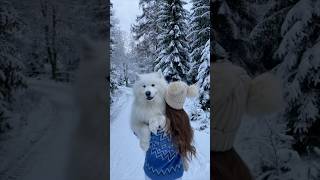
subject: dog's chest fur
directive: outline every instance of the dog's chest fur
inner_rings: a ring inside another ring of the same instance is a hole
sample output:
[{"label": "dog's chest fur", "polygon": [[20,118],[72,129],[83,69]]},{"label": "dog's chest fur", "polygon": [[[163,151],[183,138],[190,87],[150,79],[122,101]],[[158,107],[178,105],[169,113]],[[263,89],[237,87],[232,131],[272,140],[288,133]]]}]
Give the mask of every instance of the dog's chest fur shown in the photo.
[{"label": "dog's chest fur", "polygon": [[145,106],[141,106],[137,105],[133,107],[135,114],[134,112],[135,119],[146,124],[148,124],[151,117],[154,117],[160,115],[164,115],[165,113],[165,105],[163,104],[162,104],[155,106],[156,105]]}]

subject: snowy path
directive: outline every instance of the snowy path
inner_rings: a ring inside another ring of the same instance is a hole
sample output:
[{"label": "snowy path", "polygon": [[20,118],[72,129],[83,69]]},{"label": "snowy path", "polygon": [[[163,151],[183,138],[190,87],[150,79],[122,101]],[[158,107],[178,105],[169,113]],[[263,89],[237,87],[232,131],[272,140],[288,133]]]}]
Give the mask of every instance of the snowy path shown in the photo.
[{"label": "snowy path", "polygon": [[38,93],[44,96],[49,106],[42,108],[42,104],[40,104],[38,109],[31,113],[29,119],[32,120],[39,119],[47,122],[48,126],[43,129],[36,139],[34,137],[30,137],[32,142],[26,150],[15,162],[4,174],[0,175],[0,179],[5,180],[9,179],[30,180],[40,179],[51,180],[63,180],[64,167],[62,166],[67,159],[68,148],[69,141],[71,136],[72,130],[76,116],[74,109],[71,93],[72,93],[72,89],[70,85],[59,83],[49,83],[37,81],[30,82],[30,87],[34,89]]},{"label": "snowy path", "polygon": [[[110,148],[111,146],[110,155],[110,168],[111,180],[144,180],[143,164],[144,162],[144,152],[140,149],[139,145],[137,138],[133,135],[129,126],[129,122],[131,107],[133,100],[132,93],[130,89],[125,89],[123,95],[118,99],[117,103],[116,108],[112,109],[117,113],[111,113],[111,117],[116,118],[111,122],[110,133],[111,134],[110,141]],[[209,134],[204,132],[195,131],[195,145],[198,153],[197,158],[193,159],[192,163],[190,165],[189,171],[184,173],[183,180],[210,180],[210,143]]]}]

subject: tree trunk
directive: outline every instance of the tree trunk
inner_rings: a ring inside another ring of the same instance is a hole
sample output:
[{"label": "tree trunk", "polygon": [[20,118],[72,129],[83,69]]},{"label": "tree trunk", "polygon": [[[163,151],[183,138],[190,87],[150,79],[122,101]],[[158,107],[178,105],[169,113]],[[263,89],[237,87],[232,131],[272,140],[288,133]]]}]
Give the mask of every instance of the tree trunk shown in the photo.
[{"label": "tree trunk", "polygon": [[56,26],[57,22],[56,13],[56,8],[53,4],[52,9],[52,40],[51,38],[52,46],[52,57],[51,62],[52,74],[52,78],[55,79],[57,78],[57,57],[56,40]]},{"label": "tree trunk", "polygon": [[[42,15],[44,20],[45,46],[47,52],[47,56],[46,63],[50,63],[51,67],[51,77],[52,79],[56,79],[57,65],[57,54],[55,46],[56,36],[56,9],[53,5],[52,8],[52,20],[48,15],[48,1],[46,0],[40,0],[41,10]],[[52,24],[52,29],[51,31],[50,28],[50,20]],[[52,34],[53,33],[51,37],[50,38],[50,33],[52,30]]]},{"label": "tree trunk", "polygon": [[42,15],[44,20],[44,28],[45,42],[47,54],[47,56],[46,63],[51,62],[52,55],[50,46],[49,37],[49,28],[48,17],[47,19],[48,15],[48,2],[45,0],[46,1],[40,0],[41,10]]}]

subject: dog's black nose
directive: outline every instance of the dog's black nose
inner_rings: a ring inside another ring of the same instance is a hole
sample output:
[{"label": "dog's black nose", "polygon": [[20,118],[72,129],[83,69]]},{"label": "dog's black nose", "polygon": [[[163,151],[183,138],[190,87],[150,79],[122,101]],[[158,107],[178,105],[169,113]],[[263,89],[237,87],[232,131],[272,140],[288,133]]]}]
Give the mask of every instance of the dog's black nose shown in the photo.
[{"label": "dog's black nose", "polygon": [[149,91],[147,91],[145,92],[146,96],[150,96],[151,94],[151,92]]}]

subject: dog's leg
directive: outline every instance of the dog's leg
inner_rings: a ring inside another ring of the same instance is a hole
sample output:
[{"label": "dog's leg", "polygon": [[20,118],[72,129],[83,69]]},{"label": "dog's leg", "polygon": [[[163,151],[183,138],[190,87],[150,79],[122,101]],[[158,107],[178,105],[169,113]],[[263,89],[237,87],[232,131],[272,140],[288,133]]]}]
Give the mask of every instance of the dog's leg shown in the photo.
[{"label": "dog's leg", "polygon": [[141,127],[141,132],[140,147],[145,151],[147,151],[149,147],[150,141],[150,135],[151,137],[150,133],[151,133],[148,126],[146,125],[145,125]]},{"label": "dog's leg", "polygon": [[141,132],[141,127],[144,125],[142,123],[135,121],[131,121],[131,129],[135,135],[136,135],[138,139],[141,139],[141,135],[142,137]]}]

